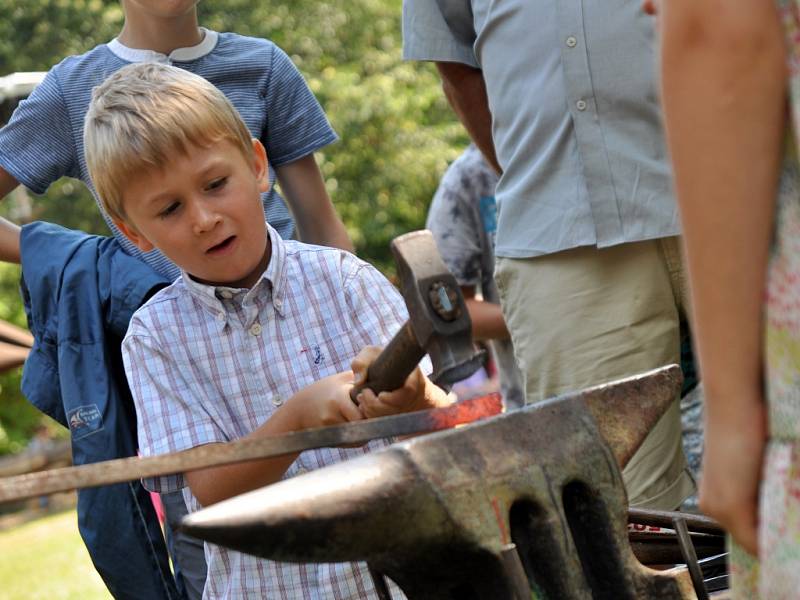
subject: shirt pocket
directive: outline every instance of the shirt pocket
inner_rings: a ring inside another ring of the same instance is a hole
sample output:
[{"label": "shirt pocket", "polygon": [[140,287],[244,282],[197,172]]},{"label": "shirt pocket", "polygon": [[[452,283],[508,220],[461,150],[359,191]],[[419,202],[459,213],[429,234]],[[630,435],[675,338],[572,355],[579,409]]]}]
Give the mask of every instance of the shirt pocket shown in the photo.
[{"label": "shirt pocket", "polygon": [[302,336],[298,341],[297,361],[311,372],[313,381],[350,369],[353,360],[361,348],[355,346],[354,341],[345,333],[341,333],[319,339],[314,339],[308,336]]}]

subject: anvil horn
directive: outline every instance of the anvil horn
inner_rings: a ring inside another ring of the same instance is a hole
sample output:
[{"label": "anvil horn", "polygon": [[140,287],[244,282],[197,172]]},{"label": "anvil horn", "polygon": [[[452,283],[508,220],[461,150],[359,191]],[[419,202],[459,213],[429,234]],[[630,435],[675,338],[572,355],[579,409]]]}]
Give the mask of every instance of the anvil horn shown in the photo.
[{"label": "anvil horn", "polygon": [[[519,498],[531,498],[542,485],[560,490],[571,481],[596,479],[595,484],[612,496],[618,493],[620,507],[624,506],[620,477],[613,464],[625,465],[653,426],[677,396],[681,380],[680,368],[671,366],[642,375],[563,396],[461,428],[422,436],[365,456],[271,485],[206,508],[185,518],[181,527],[189,535],[243,552],[275,560],[306,562],[335,562],[380,557],[387,561],[394,553],[426,547],[447,547],[453,540],[477,548],[496,535],[498,522],[507,520],[489,500],[498,497],[506,508]],[[606,439],[611,451],[603,450],[598,433]],[[457,507],[469,505],[467,513]]]},{"label": "anvil horn", "polygon": [[[188,534],[213,543],[258,556],[287,561],[298,560],[298,552],[302,553],[302,562],[331,562],[363,559],[365,555],[386,551],[386,515],[399,523],[416,523],[408,532],[415,542],[419,537],[416,527],[420,522],[443,525],[447,522],[429,486],[419,485],[413,464],[405,453],[390,449],[331,466],[242,495],[206,508],[185,518],[180,528]],[[442,535],[442,527],[434,527],[429,530],[431,537]],[[402,526],[393,536],[403,537]],[[404,544],[407,540],[395,538],[396,543]],[[353,531],[360,531],[358,536],[351,535]]]},{"label": "anvil horn", "polygon": [[647,435],[677,397],[683,381],[681,370],[677,365],[672,365],[621,380],[617,383],[604,385],[589,389],[581,394],[594,419],[601,434],[611,448],[620,468],[624,468],[643,442]]}]

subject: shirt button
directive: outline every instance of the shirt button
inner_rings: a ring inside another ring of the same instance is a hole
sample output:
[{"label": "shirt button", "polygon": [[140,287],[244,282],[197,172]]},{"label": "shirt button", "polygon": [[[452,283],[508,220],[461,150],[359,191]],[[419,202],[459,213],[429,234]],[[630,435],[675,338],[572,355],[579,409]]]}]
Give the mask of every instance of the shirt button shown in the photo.
[{"label": "shirt button", "polygon": [[587,107],[587,103],[583,100],[579,100],[576,102],[576,106],[579,111],[584,111]]},{"label": "shirt button", "polygon": [[255,323],[250,327],[249,331],[251,335],[255,336],[259,336],[262,332],[262,328],[260,324],[259,323]]},{"label": "shirt button", "polygon": [[223,312],[219,312],[216,317],[218,321],[224,321],[225,319],[225,315]]},{"label": "shirt button", "polygon": [[577,44],[577,38],[573,36],[570,36],[566,38],[566,45],[570,48],[574,48]]},{"label": "shirt button", "polygon": [[220,292],[220,296],[225,299],[231,299],[233,295],[229,290],[223,290]]},{"label": "shirt button", "polygon": [[283,403],[282,397],[276,396],[272,398],[272,401],[273,405],[278,406],[282,405]]}]

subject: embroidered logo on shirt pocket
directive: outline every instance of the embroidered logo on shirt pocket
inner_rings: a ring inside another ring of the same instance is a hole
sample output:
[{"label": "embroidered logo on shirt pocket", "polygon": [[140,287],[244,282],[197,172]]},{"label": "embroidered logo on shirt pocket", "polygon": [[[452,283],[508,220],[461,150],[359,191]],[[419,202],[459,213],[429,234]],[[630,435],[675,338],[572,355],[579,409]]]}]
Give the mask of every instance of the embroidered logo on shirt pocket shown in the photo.
[{"label": "embroidered logo on shirt pocket", "polygon": [[321,365],[325,360],[325,355],[320,345],[314,345],[310,347],[305,347],[301,350],[301,354],[307,353],[310,360],[316,365]]}]

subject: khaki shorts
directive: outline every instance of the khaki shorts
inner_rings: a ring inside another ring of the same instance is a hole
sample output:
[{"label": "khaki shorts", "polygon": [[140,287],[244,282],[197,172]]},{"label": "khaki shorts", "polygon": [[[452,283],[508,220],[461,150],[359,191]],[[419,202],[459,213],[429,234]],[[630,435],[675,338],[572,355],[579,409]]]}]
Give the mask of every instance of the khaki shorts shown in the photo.
[{"label": "khaki shorts", "polygon": [[[531,403],[559,394],[596,385],[680,361],[679,324],[687,294],[679,241],[677,237],[618,245],[608,248],[582,247],[540,257],[521,259],[499,258],[495,270],[503,311],[510,329],[516,357],[525,376],[526,402]],[[682,450],[679,401],[675,402],[654,428],[623,472],[630,505],[674,511],[694,490],[695,486]]]}]

